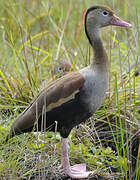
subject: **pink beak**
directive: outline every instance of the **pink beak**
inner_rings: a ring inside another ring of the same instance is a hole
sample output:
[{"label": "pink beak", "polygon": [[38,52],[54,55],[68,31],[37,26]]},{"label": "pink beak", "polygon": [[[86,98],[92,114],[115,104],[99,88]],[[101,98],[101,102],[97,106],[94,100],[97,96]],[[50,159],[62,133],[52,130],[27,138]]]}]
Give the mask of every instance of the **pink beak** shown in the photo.
[{"label": "pink beak", "polygon": [[119,26],[124,27],[131,27],[132,25],[122,20],[114,14],[113,17],[113,21],[112,19],[111,25]]}]

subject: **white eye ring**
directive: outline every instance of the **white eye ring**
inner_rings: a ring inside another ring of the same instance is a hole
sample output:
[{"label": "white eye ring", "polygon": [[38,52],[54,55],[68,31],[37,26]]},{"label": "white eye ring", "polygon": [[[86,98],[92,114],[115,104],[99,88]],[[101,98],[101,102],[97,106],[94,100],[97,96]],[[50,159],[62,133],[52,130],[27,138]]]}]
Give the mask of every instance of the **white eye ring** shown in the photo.
[{"label": "white eye ring", "polygon": [[109,14],[109,12],[105,10],[102,12],[103,17],[104,16],[108,16]]},{"label": "white eye ring", "polygon": [[58,69],[60,71],[63,69],[59,66]]}]

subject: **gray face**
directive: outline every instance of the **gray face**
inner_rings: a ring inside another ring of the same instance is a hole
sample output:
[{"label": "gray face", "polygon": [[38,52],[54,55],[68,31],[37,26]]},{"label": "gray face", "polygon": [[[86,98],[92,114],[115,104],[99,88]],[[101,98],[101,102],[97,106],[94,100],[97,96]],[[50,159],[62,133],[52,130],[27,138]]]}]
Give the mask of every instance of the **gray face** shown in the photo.
[{"label": "gray face", "polygon": [[63,69],[60,65],[56,65],[54,70],[53,71],[54,76],[55,75],[63,73]]},{"label": "gray face", "polygon": [[113,19],[112,13],[111,13],[108,11],[104,9],[98,8],[99,9],[94,9],[94,10],[89,12],[87,18],[87,23],[95,26],[99,28],[110,25],[110,24]]}]

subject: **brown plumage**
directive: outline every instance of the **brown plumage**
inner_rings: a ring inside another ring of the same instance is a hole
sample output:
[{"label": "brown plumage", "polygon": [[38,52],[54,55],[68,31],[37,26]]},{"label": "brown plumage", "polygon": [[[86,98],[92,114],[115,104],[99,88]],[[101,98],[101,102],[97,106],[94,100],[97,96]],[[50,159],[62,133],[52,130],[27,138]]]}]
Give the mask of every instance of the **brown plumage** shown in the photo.
[{"label": "brown plumage", "polygon": [[62,138],[61,144],[62,150],[62,157],[60,169],[60,172],[63,172],[73,178],[84,178],[88,177],[91,172],[86,172],[86,164],[81,164],[70,166],[68,154],[68,140],[67,138],[72,128],[82,122],[85,122],[100,106],[104,99],[105,94],[108,86],[109,72],[109,64],[107,56],[100,37],[99,29],[106,26],[111,25],[126,27],[130,27],[130,24],[127,23],[118,18],[109,8],[102,6],[93,6],[87,10],[85,17],[85,31],[88,39],[93,49],[94,53],[94,59],[91,65],[76,72],[72,72],[55,81],[51,83],[42,91],[33,100],[30,104],[25,110],[16,120],[12,125],[10,133],[7,137],[6,141],[15,135],[23,133],[37,130],[41,131],[42,126],[44,130],[50,127],[51,131],[55,129],[54,122],[57,121],[58,125],[57,130],[60,134]]},{"label": "brown plumage", "polygon": [[[70,100],[84,83],[84,79],[83,79],[82,75],[77,72],[73,72],[72,74],[70,73],[63,77],[54,81],[51,83],[45,88],[33,99],[28,107],[21,113],[13,124],[11,128],[11,131],[10,138],[16,134],[20,134],[23,132],[28,132],[30,128],[33,128],[34,124],[35,123],[37,114],[40,115],[42,112],[42,108],[45,102],[46,110],[49,111],[54,108],[59,106],[66,101]],[[36,110],[37,108],[37,112]]]}]

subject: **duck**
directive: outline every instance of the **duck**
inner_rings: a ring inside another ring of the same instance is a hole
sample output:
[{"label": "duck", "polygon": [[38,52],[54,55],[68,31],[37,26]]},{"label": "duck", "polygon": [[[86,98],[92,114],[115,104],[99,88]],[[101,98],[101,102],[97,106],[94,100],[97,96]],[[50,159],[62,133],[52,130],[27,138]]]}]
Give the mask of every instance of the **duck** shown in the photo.
[{"label": "duck", "polygon": [[53,75],[59,75],[60,73],[60,77],[70,72],[72,67],[70,63],[68,62],[69,61],[63,58],[61,58],[55,66],[55,67],[52,72]]},{"label": "duck", "polygon": [[51,69],[51,73],[52,77],[50,80],[46,79],[40,80],[39,85],[40,90],[44,89],[49,82],[51,82],[51,81],[61,77],[70,72],[72,68],[70,63],[65,59],[61,58],[59,61],[59,59],[55,61],[55,65],[52,65],[52,67],[50,66],[49,68]]},{"label": "duck", "polygon": [[85,14],[85,33],[90,44],[93,50],[94,57],[93,58],[93,62],[88,66],[75,72],[71,72],[58,79],[55,80],[49,84],[33,99],[29,105],[17,118],[13,123],[10,131],[5,141],[7,141],[14,136],[20,134],[35,131],[56,131],[56,123],[57,125],[57,130],[60,134],[61,138],[61,151],[62,155],[61,160],[61,164],[59,168],[60,172],[65,174],[72,178],[77,179],[85,178],[89,177],[92,173],[92,171],[86,171],[86,164],[84,163],[71,166],[68,153],[68,137],[72,129],[76,126],[85,121],[92,116],[101,105],[103,103],[107,88],[108,88],[109,74],[109,70],[110,66],[107,55],[100,36],[100,29],[110,25],[114,26],[127,27],[131,27],[131,24],[124,21],[117,17],[113,11],[108,7],[100,5],[96,5],[88,8]]}]

